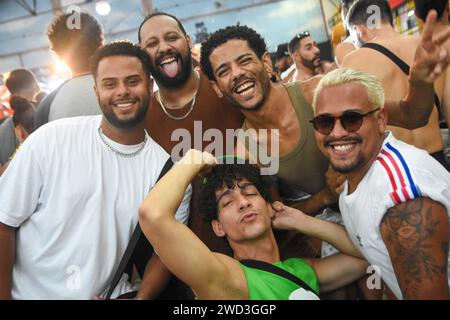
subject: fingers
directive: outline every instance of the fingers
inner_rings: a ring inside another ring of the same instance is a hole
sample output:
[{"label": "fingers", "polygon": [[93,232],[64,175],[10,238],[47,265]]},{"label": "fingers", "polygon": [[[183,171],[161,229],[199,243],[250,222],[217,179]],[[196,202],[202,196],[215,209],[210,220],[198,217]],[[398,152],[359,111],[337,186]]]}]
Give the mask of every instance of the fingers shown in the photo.
[{"label": "fingers", "polygon": [[284,204],[278,201],[277,201],[273,203],[272,202],[272,207],[276,212],[280,212],[284,210],[285,208]]},{"label": "fingers", "polygon": [[203,152],[202,154],[203,160],[206,165],[217,165],[219,163],[216,157],[211,154],[207,152]]},{"label": "fingers", "polygon": [[442,32],[441,32],[433,38],[433,43],[436,45],[441,45],[449,39],[450,39],[450,28],[448,28],[448,29]]},{"label": "fingers", "polygon": [[433,33],[435,25],[437,18],[437,12],[434,10],[430,10],[430,11],[427,16],[426,22],[425,23],[421,41],[423,46],[426,51],[429,51],[433,49]]}]

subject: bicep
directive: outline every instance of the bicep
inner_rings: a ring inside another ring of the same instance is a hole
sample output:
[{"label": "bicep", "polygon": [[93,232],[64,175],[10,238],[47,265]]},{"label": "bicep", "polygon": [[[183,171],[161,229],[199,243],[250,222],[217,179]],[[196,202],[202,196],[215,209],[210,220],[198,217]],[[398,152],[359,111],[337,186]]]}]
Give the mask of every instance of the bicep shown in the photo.
[{"label": "bicep", "polygon": [[420,198],[400,204],[388,210],[380,223],[380,229],[382,237],[388,251],[404,299],[441,299],[449,297],[447,269],[449,234],[449,221],[446,209],[440,204],[428,198]]}]

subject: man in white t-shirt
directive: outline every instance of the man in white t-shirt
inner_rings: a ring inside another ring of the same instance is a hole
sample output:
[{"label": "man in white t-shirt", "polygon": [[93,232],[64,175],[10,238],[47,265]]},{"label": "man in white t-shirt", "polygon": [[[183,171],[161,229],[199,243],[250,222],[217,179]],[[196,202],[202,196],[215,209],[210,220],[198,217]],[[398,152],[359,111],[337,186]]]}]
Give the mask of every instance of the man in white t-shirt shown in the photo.
[{"label": "man in white t-shirt", "polygon": [[[95,90],[104,116],[90,116],[62,119],[46,124],[29,137],[17,152],[10,165],[0,180],[0,283],[0,298],[29,299],[90,299],[96,296],[104,297],[138,220],[138,208],[149,190],[155,183],[160,172],[169,156],[145,131],[142,122],[149,106],[151,85],[148,56],[142,49],[128,42],[119,42],[105,46],[95,54],[93,62],[93,72],[95,76]],[[138,293],[137,298],[154,298],[167,282],[169,274],[155,254],[151,258]],[[176,217],[183,223],[187,223],[190,193],[188,189]],[[133,290],[124,275],[113,293],[113,297]]]},{"label": "man in white t-shirt", "polygon": [[346,229],[355,245],[380,274],[384,281],[398,299],[449,299],[448,265],[449,251],[450,174],[434,159],[424,151],[397,140],[390,132],[386,132],[387,114],[384,108],[384,95],[380,80],[366,73],[343,68],[330,73],[322,79],[317,88],[314,98],[315,117],[312,121],[318,146],[336,170],[345,175],[347,180],[339,204]]}]

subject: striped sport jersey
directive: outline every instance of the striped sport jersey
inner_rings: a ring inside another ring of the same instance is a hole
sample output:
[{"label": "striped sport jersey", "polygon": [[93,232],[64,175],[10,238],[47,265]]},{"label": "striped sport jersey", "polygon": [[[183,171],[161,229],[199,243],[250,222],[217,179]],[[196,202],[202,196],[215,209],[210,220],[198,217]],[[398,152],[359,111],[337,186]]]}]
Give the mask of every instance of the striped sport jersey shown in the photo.
[{"label": "striped sport jersey", "polygon": [[388,141],[384,146],[376,159],[383,167],[389,177],[391,189],[390,196],[396,205],[421,197],[420,189],[415,183],[411,174],[411,172],[405,159],[399,150],[393,146]]}]

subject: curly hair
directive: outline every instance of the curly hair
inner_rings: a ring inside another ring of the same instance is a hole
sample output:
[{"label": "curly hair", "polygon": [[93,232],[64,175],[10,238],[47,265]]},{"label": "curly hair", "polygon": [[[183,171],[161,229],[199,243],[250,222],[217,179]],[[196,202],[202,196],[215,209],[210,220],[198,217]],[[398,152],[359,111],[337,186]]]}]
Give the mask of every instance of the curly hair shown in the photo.
[{"label": "curly hair", "polygon": [[221,164],[213,168],[211,172],[207,174],[203,177],[203,183],[200,188],[197,198],[200,214],[203,220],[207,222],[218,219],[218,203],[216,197],[216,191],[226,186],[228,188],[233,188],[236,182],[245,179],[253,184],[264,199],[268,202],[272,202],[270,191],[272,184],[271,179],[267,176],[262,176],[258,167],[247,163],[245,164]]},{"label": "curly hair", "polygon": [[99,47],[103,45],[104,38],[102,28],[97,20],[89,14],[82,12],[79,18],[80,24],[79,28],[75,25],[72,29],[69,23],[76,13],[66,13],[55,17],[48,28],[47,35],[51,45],[51,49],[60,57],[69,51],[74,52],[73,57],[88,65],[88,60]]},{"label": "curly hair", "polygon": [[238,25],[234,26],[229,26],[223,29],[220,29],[210,35],[210,36],[206,41],[202,43],[201,50],[201,59],[200,63],[202,70],[210,80],[214,81],[216,80],[209,58],[213,51],[221,45],[230,40],[244,40],[260,59],[267,50],[267,47],[264,39],[255,30],[244,25]]},{"label": "curly hair", "polygon": [[90,60],[90,66],[91,72],[96,79],[97,75],[99,62],[104,58],[112,56],[126,56],[135,57],[140,60],[143,69],[148,78],[150,78],[150,58],[146,52],[140,46],[136,45],[131,42],[126,40],[116,41],[108,44],[98,49],[95,53]]}]

